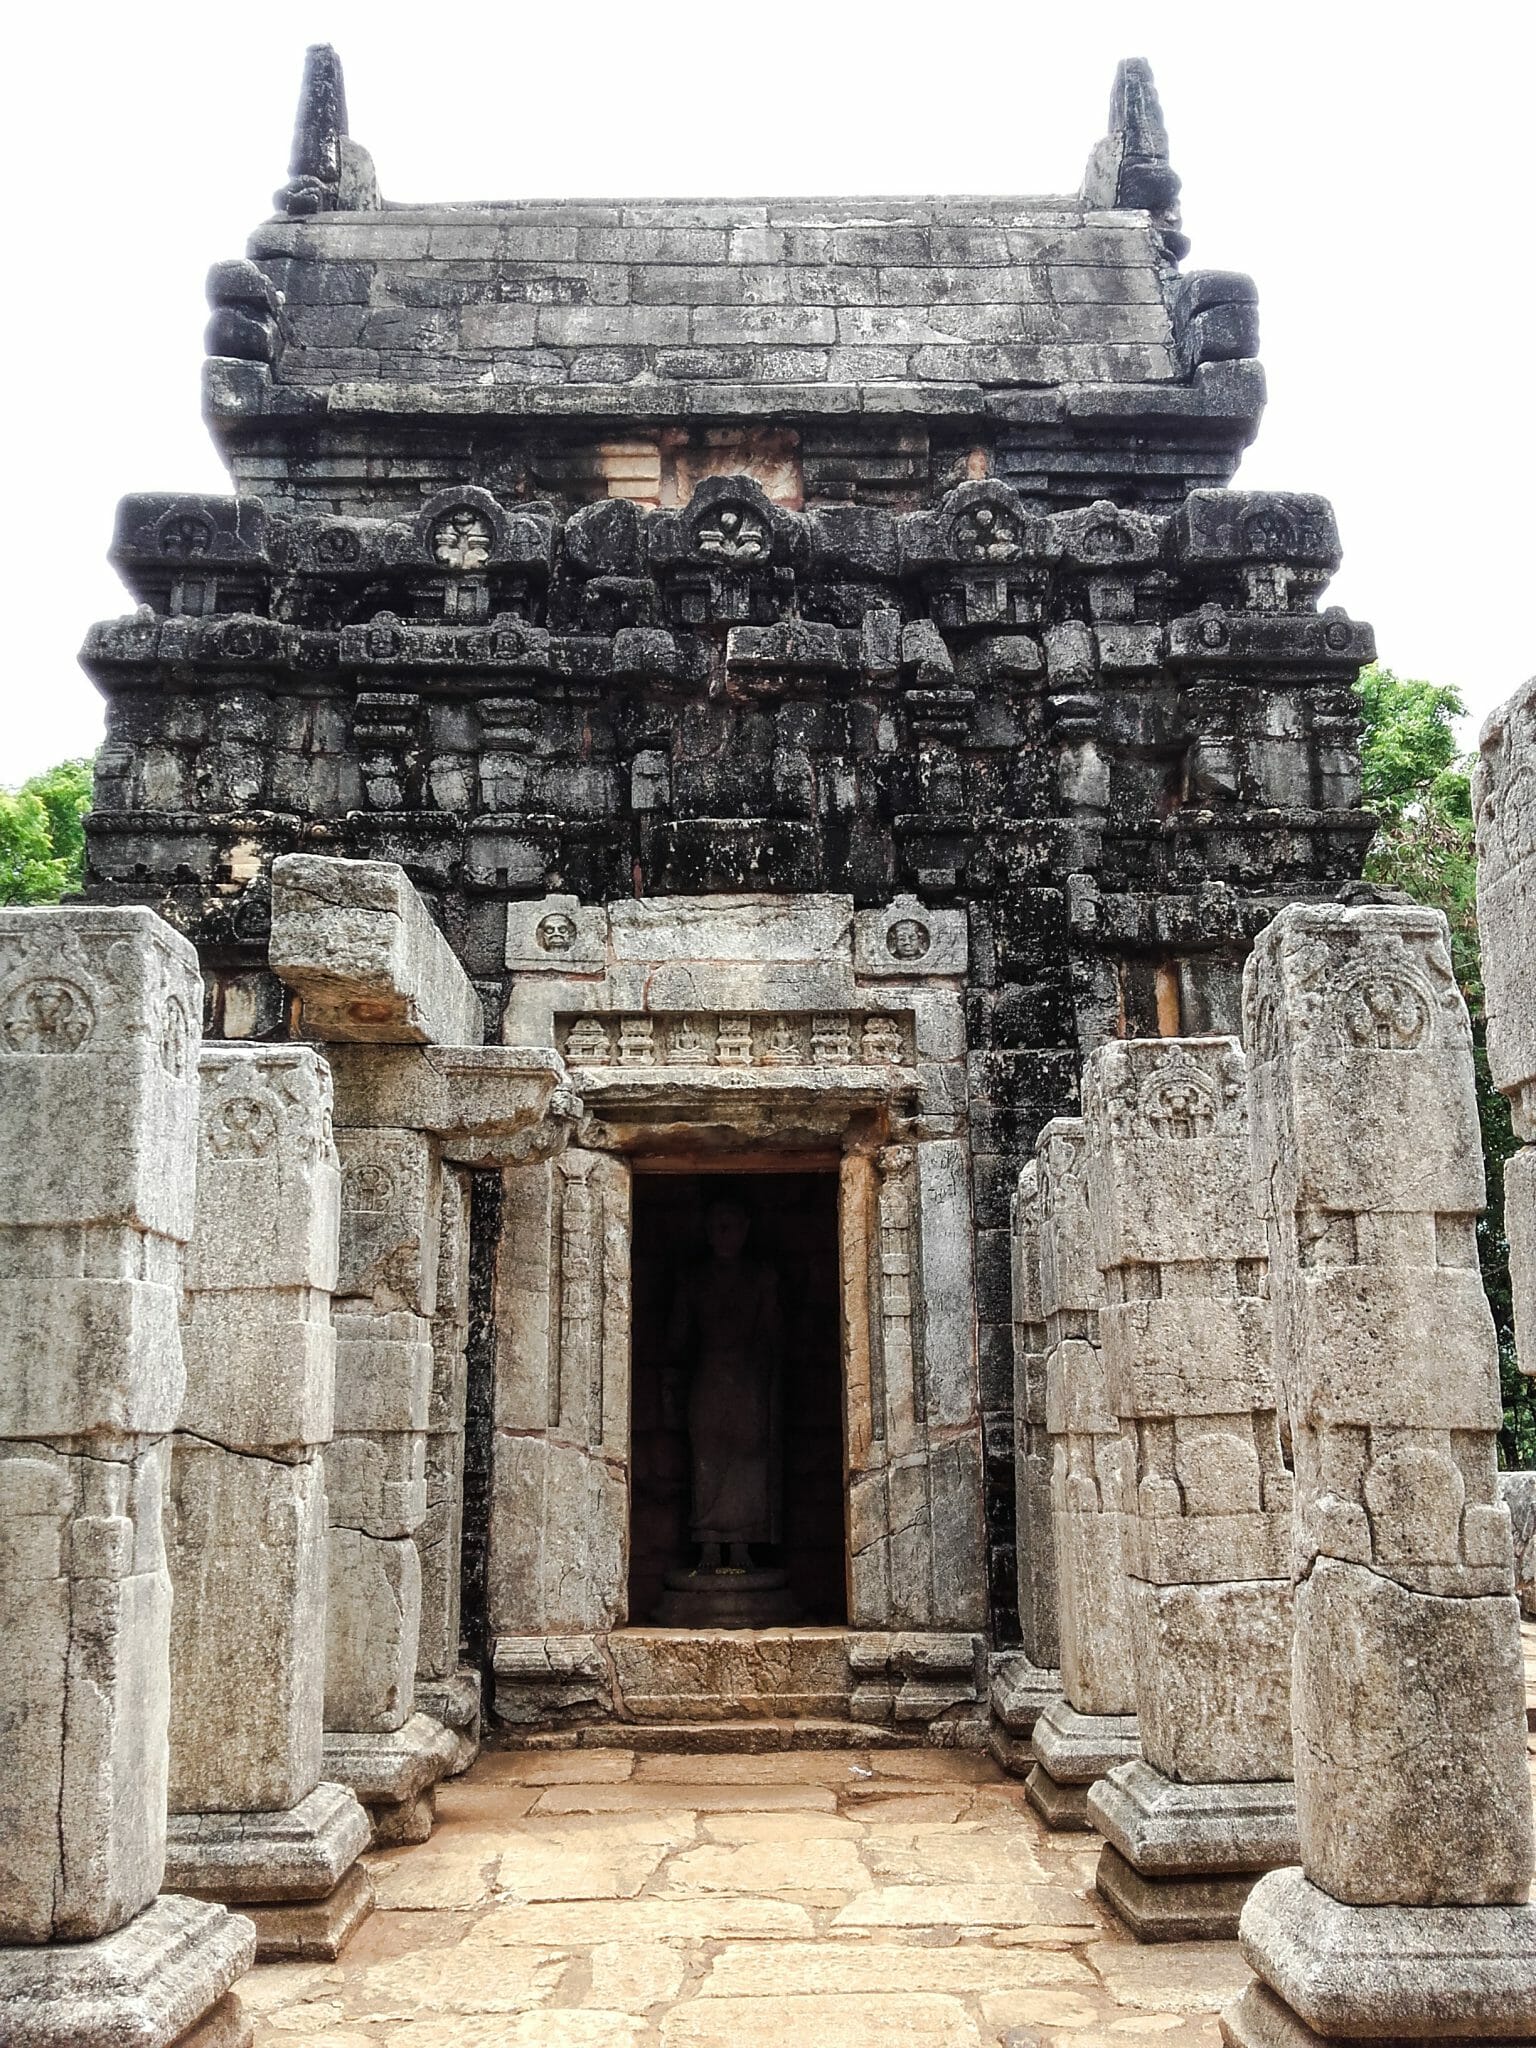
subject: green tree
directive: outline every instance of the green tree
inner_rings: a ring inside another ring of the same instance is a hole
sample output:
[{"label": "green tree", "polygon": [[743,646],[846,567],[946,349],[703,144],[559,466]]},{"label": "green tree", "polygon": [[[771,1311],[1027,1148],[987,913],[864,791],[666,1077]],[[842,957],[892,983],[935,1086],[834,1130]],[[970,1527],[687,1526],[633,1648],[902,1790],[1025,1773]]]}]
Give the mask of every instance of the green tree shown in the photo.
[{"label": "green tree", "polygon": [[1508,1105],[1493,1087],[1486,1057],[1484,1004],[1476,913],[1476,867],[1470,793],[1470,759],[1459,750],[1455,722],[1467,709],[1456,688],[1400,677],[1376,664],[1364,671],[1358,684],[1365,724],[1361,746],[1362,800],[1378,817],[1378,829],[1365,865],[1367,878],[1445,912],[1450,928],[1453,965],[1472,1019],[1478,1107],[1488,1185],[1488,1207],[1478,1226],[1480,1264],[1498,1335],[1504,1419],[1500,1448],[1504,1464],[1536,1467],[1536,1381],[1521,1374],[1516,1361],[1503,1196],[1503,1165],[1516,1147]]},{"label": "green tree", "polygon": [[79,892],[83,884],[85,853],[83,817],[90,807],[93,769],[90,758],[64,762],[29,779],[14,791],[0,790],[0,905],[32,905],[52,903]]}]

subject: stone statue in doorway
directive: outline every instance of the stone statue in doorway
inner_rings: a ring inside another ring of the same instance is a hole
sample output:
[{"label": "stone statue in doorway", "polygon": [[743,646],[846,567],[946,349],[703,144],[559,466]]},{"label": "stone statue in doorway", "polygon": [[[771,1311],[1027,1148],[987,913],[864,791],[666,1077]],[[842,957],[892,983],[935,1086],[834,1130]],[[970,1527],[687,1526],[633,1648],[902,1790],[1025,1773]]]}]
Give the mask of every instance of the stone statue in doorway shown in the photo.
[{"label": "stone statue in doorway", "polygon": [[783,1337],[776,1269],[747,1250],[752,1222],[742,1203],[728,1198],[711,1202],[705,1214],[706,1257],[681,1275],[673,1307],[668,1347],[674,1374],[686,1374],[686,1412],[691,1474],[690,1536],[700,1549],[696,1567],[670,1573],[659,1619],[681,1625],[765,1625],[794,1617],[784,1572],[758,1566],[750,1547],[779,1541],[782,1504],[781,1394]]}]

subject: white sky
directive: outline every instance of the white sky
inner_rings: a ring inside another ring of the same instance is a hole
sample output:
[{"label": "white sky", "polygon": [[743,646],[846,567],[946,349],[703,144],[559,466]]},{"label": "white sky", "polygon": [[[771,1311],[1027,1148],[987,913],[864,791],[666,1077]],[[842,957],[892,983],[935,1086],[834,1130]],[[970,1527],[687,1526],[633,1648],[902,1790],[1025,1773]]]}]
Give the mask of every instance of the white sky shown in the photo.
[{"label": "white sky", "polygon": [[128,605],[104,558],[116,499],[127,490],[225,488],[197,412],[204,280],[210,262],[239,252],[283,178],[305,43],[330,39],[344,57],[353,134],[373,153],[387,198],[425,200],[624,194],[1055,192],[1072,190],[1103,127],[1116,58],[1141,53],[1155,66],[1196,266],[1241,269],[1257,278],[1270,407],[1240,482],[1323,491],[1336,504],[1347,560],[1331,596],[1376,625],[1382,658],[1401,672],[1459,684],[1478,718],[1536,667],[1533,615],[1533,131],[1536,7],[1471,0],[1449,9],[1355,0],[1254,4],[846,4],[846,0],[601,0],[460,4],[159,4],[28,11],[9,43],[10,102],[3,125],[8,315],[0,325],[9,471],[3,544],[7,665],[0,698],[0,786],[97,743],[99,703],[73,660],[87,623]]}]

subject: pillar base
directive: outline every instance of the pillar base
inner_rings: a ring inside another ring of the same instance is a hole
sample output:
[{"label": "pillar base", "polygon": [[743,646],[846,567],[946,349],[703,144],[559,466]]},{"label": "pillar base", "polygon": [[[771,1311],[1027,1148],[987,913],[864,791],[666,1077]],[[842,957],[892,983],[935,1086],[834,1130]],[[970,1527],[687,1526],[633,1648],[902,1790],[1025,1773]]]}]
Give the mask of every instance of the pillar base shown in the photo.
[{"label": "pillar base", "polygon": [[1242,1915],[1241,1944],[1245,1958],[1263,1980],[1223,2015],[1223,2034],[1235,2048],[1310,2048],[1313,2042],[1372,2039],[1400,2044],[1456,2039],[1503,2043],[1536,2039],[1536,1908],[1529,1904],[1433,1907],[1344,1905],[1309,1882],[1300,1869],[1284,1869],[1260,1878]]},{"label": "pillar base", "polygon": [[458,1741],[457,1757],[445,1775],[458,1776],[474,1762],[480,1752],[482,1715],[482,1687],[479,1673],[466,1667],[442,1678],[418,1678],[414,1695],[414,1710],[435,1720],[454,1732]]},{"label": "pillar base", "polygon": [[1087,1814],[1087,1786],[1059,1783],[1038,1761],[1030,1770],[1025,1782],[1025,1792],[1028,1803],[1045,1825],[1053,1831],[1092,1831]]},{"label": "pillar base", "polygon": [[[1221,2038],[1227,2048],[1372,2048],[1369,2039],[1341,2043],[1339,2038],[1320,2035],[1302,2021],[1289,2007],[1262,1983],[1253,1982],[1219,2018]],[[1499,2038],[1435,2035],[1375,2037],[1375,2048],[1446,2048],[1447,2040],[1477,2039],[1481,2048],[1529,2048],[1530,2036]]]},{"label": "pillar base", "polygon": [[1062,1697],[1044,1708],[1035,1724],[1031,1738],[1037,1762],[1026,1783],[1026,1795],[1034,1809],[1051,1828],[1087,1830],[1092,1825],[1087,1812],[1087,1789],[1117,1766],[1140,1757],[1139,1729],[1135,1715],[1091,1715],[1078,1712]]},{"label": "pillar base", "polygon": [[265,1812],[172,1814],[169,1819],[164,1888],[230,1904],[321,1899],[335,1887],[370,1843],[372,1825],[351,1788],[324,1781],[288,1810]]},{"label": "pillar base", "polygon": [[360,1864],[354,1864],[325,1897],[242,1904],[241,1911],[256,1927],[258,1961],[335,1961],[353,1934],[374,1909],[375,1897],[370,1875]]},{"label": "pillar base", "polygon": [[1253,1876],[1301,1862],[1295,1789],[1292,1781],[1187,1783],[1172,1780],[1142,1758],[1116,1766],[1091,1789],[1090,1814],[1093,1826],[1146,1877],[1244,1873]]},{"label": "pillar base", "polygon": [[245,2048],[251,2027],[228,1989],[254,1962],[255,1938],[249,1921],[213,1904],[161,1894],[123,1928],[95,1940],[0,1949],[0,2004],[6,2048],[172,2048],[172,2043],[193,2042],[200,2048]]},{"label": "pillar base", "polygon": [[1256,1873],[1222,1876],[1148,1877],[1108,1843],[1101,1850],[1095,1873],[1095,1889],[1139,1943],[1230,1940],[1237,1936],[1242,1909],[1257,1880]]},{"label": "pillar base", "polygon": [[427,1714],[416,1713],[398,1730],[383,1732],[326,1732],[323,1751],[326,1776],[351,1789],[369,1812],[377,1847],[425,1841],[431,1834],[435,1786],[451,1770],[459,1751],[458,1734]]}]

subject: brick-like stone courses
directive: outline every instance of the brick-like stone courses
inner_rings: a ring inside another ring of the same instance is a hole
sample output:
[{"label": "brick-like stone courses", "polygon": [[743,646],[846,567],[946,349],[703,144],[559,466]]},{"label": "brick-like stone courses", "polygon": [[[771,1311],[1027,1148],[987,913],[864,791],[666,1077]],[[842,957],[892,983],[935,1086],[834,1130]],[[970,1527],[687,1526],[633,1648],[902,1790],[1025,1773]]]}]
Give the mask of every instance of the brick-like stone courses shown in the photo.
[{"label": "brick-like stone courses", "polygon": [[1285,900],[1327,896],[1356,874],[1373,822],[1358,810],[1353,676],[1373,651],[1369,630],[1317,604],[1338,556],[1332,516],[1319,498],[1222,491],[1258,414],[1251,285],[1223,274],[1179,271],[1173,178],[1145,67],[1127,67],[1082,199],[677,203],[380,210],[365,156],[343,132],[319,64],[281,218],[212,279],[210,414],[238,484],[235,498],[130,497],[122,506],[112,556],[143,610],[92,629],[83,660],[110,704],[90,839],[94,898],[164,904],[200,946],[216,1036],[281,1036],[285,998],[264,963],[269,862],[322,836],[328,853],[402,862],[499,1021],[507,902],[561,891],[583,902],[721,892],[848,892],[862,909],[906,894],[966,913],[968,1078],[992,1575],[999,1629],[1015,1632],[1008,1200],[1043,1121],[1072,1109],[1080,1057],[1105,1035],[1234,1029],[1242,953]]}]

